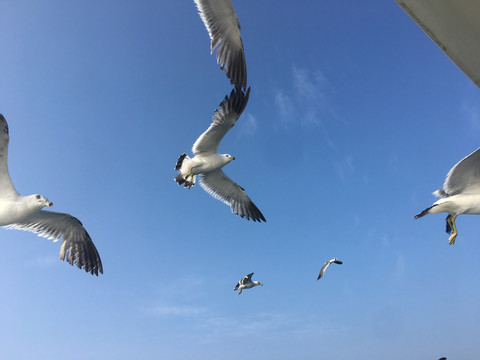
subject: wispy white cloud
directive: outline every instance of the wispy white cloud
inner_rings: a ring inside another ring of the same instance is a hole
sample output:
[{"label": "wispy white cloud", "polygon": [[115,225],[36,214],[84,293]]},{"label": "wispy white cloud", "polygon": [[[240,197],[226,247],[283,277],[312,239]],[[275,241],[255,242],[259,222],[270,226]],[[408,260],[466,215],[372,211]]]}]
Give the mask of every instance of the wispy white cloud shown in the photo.
[{"label": "wispy white cloud", "polygon": [[238,134],[238,136],[249,136],[249,137],[253,136],[256,133],[258,126],[257,118],[250,113],[244,113],[241,122],[237,125],[239,129]]},{"label": "wispy white cloud", "polygon": [[207,308],[184,305],[182,305],[157,304],[157,305],[152,306],[140,309],[145,313],[157,317],[196,317],[203,316],[207,315],[209,311]]},{"label": "wispy white cloud", "polygon": [[281,125],[285,126],[289,126],[294,123],[306,128],[318,127],[324,124],[324,118],[336,117],[336,114],[329,102],[329,93],[332,92],[325,74],[319,69],[313,70],[299,67],[293,64],[291,70],[292,87],[288,88],[276,90],[274,96],[274,102],[280,117]]},{"label": "wispy white cloud", "polygon": [[57,256],[51,255],[47,255],[43,256],[38,256],[32,259],[26,260],[25,261],[26,265],[38,267],[49,267],[57,265],[60,262]]},{"label": "wispy white cloud", "polygon": [[344,156],[341,160],[334,162],[334,167],[336,171],[342,182],[344,182],[347,180],[347,176],[354,173],[354,169],[353,160],[352,156],[346,155],[348,156]]},{"label": "wispy white cloud", "polygon": [[291,98],[287,95],[283,91],[279,89],[275,95],[274,102],[277,108],[279,113],[279,117],[283,126],[286,126],[288,122],[293,121],[293,104]]},{"label": "wispy white cloud", "polygon": [[466,118],[468,123],[473,127],[476,129],[480,129],[480,106],[466,103],[461,104],[461,110]]}]

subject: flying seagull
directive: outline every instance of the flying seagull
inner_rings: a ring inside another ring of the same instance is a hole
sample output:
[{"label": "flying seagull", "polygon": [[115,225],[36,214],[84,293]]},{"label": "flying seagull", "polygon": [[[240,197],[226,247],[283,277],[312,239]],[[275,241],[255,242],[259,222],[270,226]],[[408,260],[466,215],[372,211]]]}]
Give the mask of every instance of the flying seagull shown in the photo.
[{"label": "flying seagull", "polygon": [[90,237],[79,220],[69,214],[46,211],[41,209],[46,206],[50,207],[54,204],[41,195],[21,196],[16,190],[9,175],[7,161],[9,138],[8,125],[3,115],[0,114],[0,225],[8,229],[16,229],[33,232],[42,237],[56,241],[63,237],[59,253],[61,261],[66,259],[71,265],[75,264],[79,268],[98,276],[98,272],[103,273],[102,261]]},{"label": "flying seagull", "polygon": [[207,193],[230,206],[233,213],[254,221],[266,221],[263,215],[246,194],[243,188],[228,177],[221,168],[236,158],[228,154],[218,154],[219,143],[227,132],[234,126],[247,104],[250,91],[249,87],[246,93],[239,89],[233,89],[229,96],[219,105],[220,109],[215,111],[212,124],[196,141],[193,146],[194,157],[192,159],[185,153],[180,156],[174,169],[180,171],[174,179],[178,184],[188,188],[194,185],[198,174],[200,183]]},{"label": "flying seagull", "polygon": [[436,191],[432,194],[441,198],[432,205],[413,217],[417,219],[426,215],[444,212],[448,213],[446,220],[446,232],[452,234],[449,238],[449,244],[453,245],[458,234],[455,222],[458,215],[463,214],[480,214],[480,148],[479,148],[456,164],[448,173],[442,189]]},{"label": "flying seagull", "polygon": [[232,5],[231,0],[194,0],[197,6],[201,19],[202,19],[211,39],[211,53],[218,47],[217,52],[217,61],[220,65],[221,69],[226,71],[227,76],[235,87],[246,89],[247,75],[246,64],[243,45],[240,33],[240,24]]},{"label": "flying seagull", "polygon": [[241,294],[243,289],[249,289],[255,286],[261,285],[262,286],[264,285],[258,281],[252,281],[251,278],[254,273],[250,273],[242,278],[237,284],[234,289],[234,291],[239,290],[240,290],[238,294],[239,295]]},{"label": "flying seagull", "polygon": [[317,280],[318,280],[322,277],[328,266],[332,263],[338,264],[342,264],[342,261],[337,260],[337,257],[326,262],[325,263],[322,267],[318,276]]}]

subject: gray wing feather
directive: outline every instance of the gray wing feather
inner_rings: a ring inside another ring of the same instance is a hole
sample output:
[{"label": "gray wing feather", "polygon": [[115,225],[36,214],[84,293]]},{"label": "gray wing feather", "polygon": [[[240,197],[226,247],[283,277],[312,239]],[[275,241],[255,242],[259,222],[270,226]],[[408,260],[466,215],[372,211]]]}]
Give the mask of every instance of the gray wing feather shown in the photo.
[{"label": "gray wing feather", "polygon": [[9,134],[8,124],[7,124],[6,120],[2,114],[0,114],[0,198],[4,198],[13,195],[18,195],[18,194],[11,180],[8,170],[8,156]]},{"label": "gray wing feather", "polygon": [[264,216],[246,194],[243,188],[225,175],[225,173],[220,169],[211,172],[199,175],[200,185],[212,196],[230,206],[233,213],[249,220],[266,222]]},{"label": "gray wing feather", "polygon": [[210,126],[195,142],[192,149],[194,155],[205,154],[214,154],[218,152],[218,147],[220,142],[226,133],[233,127],[245,108],[248,102],[250,91],[249,87],[246,92],[246,93],[241,90],[233,89],[229,96],[226,96],[219,106],[219,109],[215,111],[213,118],[213,122]]},{"label": "gray wing feather", "polygon": [[240,285],[244,285],[251,282],[251,278],[254,273],[250,273],[242,278],[237,284],[234,290],[236,290],[238,289]]},{"label": "gray wing feather", "polygon": [[459,193],[466,194],[477,194],[480,190],[480,148],[461,160],[451,169],[447,175],[443,188],[434,193],[436,196],[443,197],[459,194]]},{"label": "gray wing feather", "polygon": [[217,56],[217,61],[220,65],[222,70],[225,70],[227,76],[236,88],[246,88],[247,76],[246,64],[243,45],[240,32],[240,24],[232,5],[231,0],[195,0],[200,16],[209,34],[211,41],[211,52],[213,52],[218,45]]},{"label": "gray wing feather", "polygon": [[87,272],[98,276],[98,272],[103,273],[103,268],[101,260],[97,250],[92,240],[80,221],[76,218],[68,214],[45,211],[42,210],[19,223],[12,224],[6,227],[8,229],[16,229],[33,232],[42,237],[56,241],[63,237],[63,241],[60,247],[59,257],[63,261],[65,260],[72,265],[76,264],[78,268],[83,269]]}]

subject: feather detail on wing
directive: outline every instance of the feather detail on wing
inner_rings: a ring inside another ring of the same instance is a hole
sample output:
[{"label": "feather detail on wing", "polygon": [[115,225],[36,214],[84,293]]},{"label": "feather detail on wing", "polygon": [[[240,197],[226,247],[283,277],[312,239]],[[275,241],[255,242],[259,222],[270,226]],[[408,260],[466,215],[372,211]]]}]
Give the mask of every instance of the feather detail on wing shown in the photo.
[{"label": "feather detail on wing", "polygon": [[248,102],[250,92],[250,88],[248,88],[246,93],[241,90],[233,89],[229,96],[226,96],[213,116],[213,122],[210,126],[195,142],[192,149],[194,155],[205,154],[214,154],[218,152],[218,147],[220,142],[226,133],[233,127],[245,108]]},{"label": "feather detail on wing", "polygon": [[220,65],[222,70],[225,70],[227,76],[236,88],[246,88],[247,78],[247,71],[243,45],[240,32],[240,24],[232,5],[231,0],[195,0],[200,16],[209,34],[211,41],[211,52],[213,52],[218,45],[217,56],[217,61]]},{"label": "feather detail on wing", "polygon": [[478,194],[480,191],[480,148],[475,151],[461,160],[451,169],[447,175],[443,188],[433,193],[437,196],[444,197],[459,194],[459,193],[466,194]]},{"label": "feather detail on wing", "polygon": [[11,180],[8,170],[8,156],[9,134],[8,124],[7,124],[6,120],[2,114],[0,114],[0,198],[5,198],[14,195],[18,195],[18,194]]},{"label": "feather detail on wing", "polygon": [[252,277],[254,273],[250,273],[242,278],[237,284],[234,289],[235,290],[233,291],[238,290],[239,287],[248,283],[251,282],[251,277]]},{"label": "feather detail on wing", "polygon": [[16,229],[33,232],[42,237],[56,241],[63,237],[63,242],[61,243],[59,256],[62,261],[65,260],[72,265],[76,264],[78,268],[82,269],[98,276],[98,272],[103,273],[103,268],[101,260],[97,250],[92,240],[80,221],[76,218],[68,214],[45,211],[42,210],[27,218],[24,221],[6,226],[7,229]]},{"label": "feather detail on wing", "polygon": [[214,171],[199,175],[201,187],[212,196],[230,206],[233,213],[249,220],[266,222],[264,216],[246,194],[244,190],[241,186],[234,182],[220,169]]}]

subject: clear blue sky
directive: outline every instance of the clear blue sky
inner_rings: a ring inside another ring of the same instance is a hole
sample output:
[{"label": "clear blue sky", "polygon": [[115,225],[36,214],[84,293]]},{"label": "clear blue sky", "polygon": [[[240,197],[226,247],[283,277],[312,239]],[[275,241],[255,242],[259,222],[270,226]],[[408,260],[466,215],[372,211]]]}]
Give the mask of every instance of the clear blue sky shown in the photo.
[{"label": "clear blue sky", "polygon": [[[253,223],[233,215],[227,206],[212,198],[198,186],[186,191],[173,182],[175,161],[210,124],[214,110],[232,87],[209,51],[209,37],[192,1],[0,1],[0,108],[10,125],[9,169],[14,183],[21,194],[41,193],[54,203],[54,211],[69,212],[81,220],[101,253],[105,275],[95,278],[58,260],[59,245],[22,231],[0,230],[0,359],[221,359],[401,359],[480,359],[480,261],[480,216],[460,216],[457,221],[459,233],[455,246],[448,246],[444,213],[413,221],[413,216],[436,200],[430,193],[442,186],[446,173],[456,162],[480,146],[480,91],[393,1],[234,1],[234,6],[241,23],[251,96],[244,114],[222,143],[219,150],[237,157],[224,171],[242,186],[267,218],[267,223]],[[237,295],[232,290],[239,279],[250,272],[265,285]],[[323,262],[337,256],[344,265],[331,266],[322,280],[315,281]]]}]

